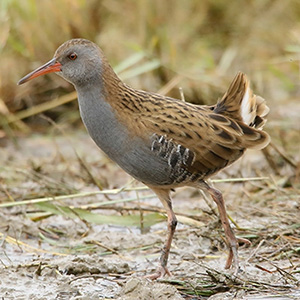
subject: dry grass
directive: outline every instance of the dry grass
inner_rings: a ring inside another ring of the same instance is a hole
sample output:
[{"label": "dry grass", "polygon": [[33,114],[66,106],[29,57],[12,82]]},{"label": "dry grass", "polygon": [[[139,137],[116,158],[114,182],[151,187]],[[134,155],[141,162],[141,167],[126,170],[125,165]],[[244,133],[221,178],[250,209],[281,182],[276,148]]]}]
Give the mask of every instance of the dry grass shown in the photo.
[{"label": "dry grass", "polygon": [[131,1],[72,1],[68,0],[38,1],[19,1],[7,0],[2,2],[0,20],[2,29],[0,38],[1,44],[1,71],[0,94],[5,103],[13,112],[50,99],[70,91],[72,87],[56,76],[49,76],[22,87],[17,87],[15,83],[22,76],[33,68],[51,58],[58,45],[71,38],[82,37],[93,40],[101,45],[113,65],[117,65],[132,54],[143,52],[149,58],[154,58],[160,61],[161,67],[147,74],[127,81],[138,87],[156,91],[171,80],[179,73],[182,77],[180,81],[169,94],[179,97],[178,86],[183,86],[187,100],[195,102],[211,102],[227,86],[228,82],[239,69],[246,72],[257,87],[256,90],[267,98],[277,100],[289,96],[296,96],[299,92],[299,19],[300,5],[297,0],[279,1],[236,1],[229,4],[225,1],[172,1]]}]

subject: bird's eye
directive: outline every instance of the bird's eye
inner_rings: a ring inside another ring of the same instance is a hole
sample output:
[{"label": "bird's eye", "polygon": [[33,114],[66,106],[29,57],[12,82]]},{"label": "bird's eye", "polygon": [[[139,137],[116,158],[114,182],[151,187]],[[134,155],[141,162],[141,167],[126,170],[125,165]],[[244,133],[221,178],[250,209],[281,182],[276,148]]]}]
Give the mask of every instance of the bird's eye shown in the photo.
[{"label": "bird's eye", "polygon": [[68,55],[68,58],[71,60],[76,60],[77,56],[77,54],[76,53],[72,53]]}]

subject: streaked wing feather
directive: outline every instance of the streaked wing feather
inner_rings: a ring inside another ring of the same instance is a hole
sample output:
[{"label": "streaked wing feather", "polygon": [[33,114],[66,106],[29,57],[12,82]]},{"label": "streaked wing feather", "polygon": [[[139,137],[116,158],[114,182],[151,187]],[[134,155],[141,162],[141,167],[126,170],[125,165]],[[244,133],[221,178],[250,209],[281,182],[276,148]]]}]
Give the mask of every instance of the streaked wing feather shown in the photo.
[{"label": "streaked wing feather", "polygon": [[[138,99],[135,103],[138,107],[142,107],[142,102],[148,102],[147,110],[139,110],[132,119],[136,119],[131,124],[130,132],[134,132],[139,136],[144,136],[145,139],[149,139],[149,135],[164,136],[167,140],[171,140],[176,145],[180,145],[190,150],[193,154],[193,161],[188,165],[183,166],[193,173],[212,174],[237,160],[247,148],[261,149],[269,143],[269,135],[263,131],[255,128],[261,127],[265,122],[264,118],[268,112],[268,108],[265,104],[263,98],[258,97],[253,94],[249,87],[249,82],[244,74],[238,73],[227,91],[220,101],[215,106],[198,106],[175,99],[151,93],[134,90],[134,96]],[[127,90],[128,95],[124,95],[125,98],[133,95],[130,90]],[[243,122],[243,117],[252,123],[248,125]],[[243,112],[240,110],[243,105]]]}]

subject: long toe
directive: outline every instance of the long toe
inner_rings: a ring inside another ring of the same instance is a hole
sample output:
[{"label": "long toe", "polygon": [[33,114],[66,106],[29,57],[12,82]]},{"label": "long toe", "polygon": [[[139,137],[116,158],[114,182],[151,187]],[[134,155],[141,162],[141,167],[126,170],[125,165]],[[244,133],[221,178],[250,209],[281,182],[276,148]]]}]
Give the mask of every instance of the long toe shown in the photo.
[{"label": "long toe", "polygon": [[242,238],[238,237],[237,238],[238,243],[242,244],[251,245],[251,241],[250,241],[247,239]]},{"label": "long toe", "polygon": [[240,269],[239,266],[239,262],[238,253],[236,247],[232,247],[232,251],[233,257],[232,261],[233,275],[236,276],[237,276],[238,273]]},{"label": "long toe", "polygon": [[164,267],[160,266],[153,274],[147,275],[144,277],[151,280],[155,280],[161,278],[162,278],[167,275],[167,276],[171,276],[171,274],[167,268],[168,267]]}]

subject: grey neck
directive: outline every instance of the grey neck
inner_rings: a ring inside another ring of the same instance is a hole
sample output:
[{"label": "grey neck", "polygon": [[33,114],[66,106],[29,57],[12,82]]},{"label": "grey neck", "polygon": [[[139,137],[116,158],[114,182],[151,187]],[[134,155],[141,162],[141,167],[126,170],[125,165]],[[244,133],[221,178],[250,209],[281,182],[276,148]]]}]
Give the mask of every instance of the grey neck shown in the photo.
[{"label": "grey neck", "polygon": [[104,92],[102,86],[101,85],[86,86],[77,88],[79,105],[81,117],[90,135],[97,145],[112,159],[118,162],[124,151],[127,147],[128,135],[127,128],[120,123],[112,109],[111,105],[107,102],[104,96]]}]

